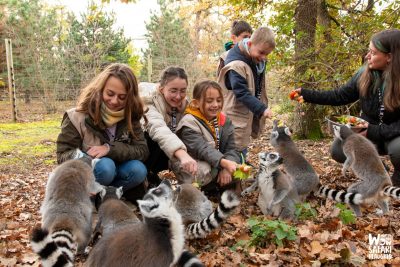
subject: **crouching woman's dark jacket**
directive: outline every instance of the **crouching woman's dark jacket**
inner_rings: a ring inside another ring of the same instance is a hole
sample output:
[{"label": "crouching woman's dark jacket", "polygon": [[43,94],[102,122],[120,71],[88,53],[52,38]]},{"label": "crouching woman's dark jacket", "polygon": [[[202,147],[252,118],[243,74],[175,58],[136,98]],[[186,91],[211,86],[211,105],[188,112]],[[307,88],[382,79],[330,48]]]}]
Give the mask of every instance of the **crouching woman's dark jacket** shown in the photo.
[{"label": "crouching woman's dark jacket", "polygon": [[92,146],[97,146],[107,144],[110,146],[110,150],[106,156],[117,163],[121,163],[130,160],[139,160],[143,161],[148,158],[149,152],[143,132],[139,122],[133,125],[135,137],[128,131],[127,123],[125,119],[117,123],[115,135],[113,142],[110,140],[106,132],[106,126],[102,125],[96,126],[91,118],[87,115],[76,111],[74,108],[69,110],[65,113],[62,121],[61,132],[57,139],[57,161],[60,163],[72,158],[77,148],[85,152]]},{"label": "crouching woman's dark jacket", "polygon": [[361,118],[369,122],[367,133],[367,138],[375,142],[384,141],[388,141],[400,135],[400,107],[392,111],[385,110],[382,119],[382,124],[379,124],[380,120],[379,121],[380,108],[381,104],[379,98],[379,94],[378,90],[381,90],[382,86],[376,86],[379,88],[374,90],[371,84],[368,95],[364,96],[360,96],[357,82],[360,75],[359,72],[351,78],[345,85],[335,90],[323,91],[304,89],[301,90],[301,94],[306,102],[325,105],[332,105],[337,106],[352,103],[358,100],[360,101],[361,111],[362,111]]}]

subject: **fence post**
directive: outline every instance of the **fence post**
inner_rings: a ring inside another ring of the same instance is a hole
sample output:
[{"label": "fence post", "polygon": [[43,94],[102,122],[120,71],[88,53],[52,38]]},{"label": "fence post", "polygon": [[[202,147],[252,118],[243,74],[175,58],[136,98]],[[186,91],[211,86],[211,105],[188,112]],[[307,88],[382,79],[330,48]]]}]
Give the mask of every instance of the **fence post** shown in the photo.
[{"label": "fence post", "polygon": [[13,122],[16,122],[17,118],[16,97],[15,83],[14,76],[13,62],[12,53],[12,46],[11,39],[5,39],[6,53],[7,64],[8,78],[8,82],[9,92],[12,109],[12,118]]},{"label": "fence post", "polygon": [[147,70],[148,74],[147,72],[148,76],[148,82],[150,82],[151,84],[152,80],[152,63],[151,50],[149,47],[149,51],[147,60],[148,66]]}]

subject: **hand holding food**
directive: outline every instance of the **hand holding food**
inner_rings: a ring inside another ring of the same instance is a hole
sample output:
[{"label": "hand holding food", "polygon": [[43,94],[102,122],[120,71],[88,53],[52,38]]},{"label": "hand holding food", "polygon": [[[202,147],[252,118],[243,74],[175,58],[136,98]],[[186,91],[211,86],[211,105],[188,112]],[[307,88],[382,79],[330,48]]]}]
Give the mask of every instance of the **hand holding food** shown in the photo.
[{"label": "hand holding food", "polygon": [[251,174],[252,168],[251,166],[244,164],[239,164],[241,165],[237,165],[237,169],[236,170],[233,174],[233,176],[235,179],[239,179],[241,180],[249,178]]},{"label": "hand holding food", "polygon": [[299,103],[303,103],[304,101],[303,97],[301,95],[301,89],[295,89],[290,92],[289,97],[291,100],[295,100],[299,102]]}]

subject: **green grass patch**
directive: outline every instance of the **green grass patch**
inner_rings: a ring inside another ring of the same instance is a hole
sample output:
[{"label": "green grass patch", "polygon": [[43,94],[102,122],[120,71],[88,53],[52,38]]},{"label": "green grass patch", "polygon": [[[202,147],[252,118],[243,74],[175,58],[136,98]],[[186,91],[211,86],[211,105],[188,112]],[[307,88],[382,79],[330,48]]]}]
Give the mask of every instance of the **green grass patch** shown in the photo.
[{"label": "green grass patch", "polygon": [[55,160],[56,142],[57,137],[60,131],[60,120],[51,120],[47,121],[22,123],[0,123],[0,169],[7,166],[30,163],[42,160],[45,164],[49,163],[54,164]]}]

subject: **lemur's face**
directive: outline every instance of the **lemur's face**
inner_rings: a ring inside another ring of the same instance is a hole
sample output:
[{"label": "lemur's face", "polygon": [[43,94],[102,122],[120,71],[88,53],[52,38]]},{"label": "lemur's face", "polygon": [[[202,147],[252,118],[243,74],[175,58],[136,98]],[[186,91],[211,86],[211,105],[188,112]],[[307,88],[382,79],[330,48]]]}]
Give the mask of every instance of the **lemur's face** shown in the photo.
[{"label": "lemur's face", "polygon": [[333,127],[333,132],[335,137],[341,139],[340,134],[340,126],[336,125],[331,126]]},{"label": "lemur's face", "polygon": [[278,126],[278,121],[274,121],[274,125],[272,130],[271,132],[270,141],[271,145],[275,147],[276,146],[280,143],[285,141],[290,140],[292,134],[290,130],[287,126]]},{"label": "lemur's face", "polygon": [[143,214],[147,217],[156,217],[163,216],[165,212],[173,205],[173,192],[171,184],[168,180],[163,180],[163,182],[157,187],[149,190],[143,198],[143,200],[138,200],[139,207],[142,214]]},{"label": "lemur's face", "polygon": [[279,153],[273,152],[268,153],[266,152],[262,152],[258,154],[259,156],[260,165],[267,167],[278,167],[283,162],[283,158],[281,157],[280,157]]}]

